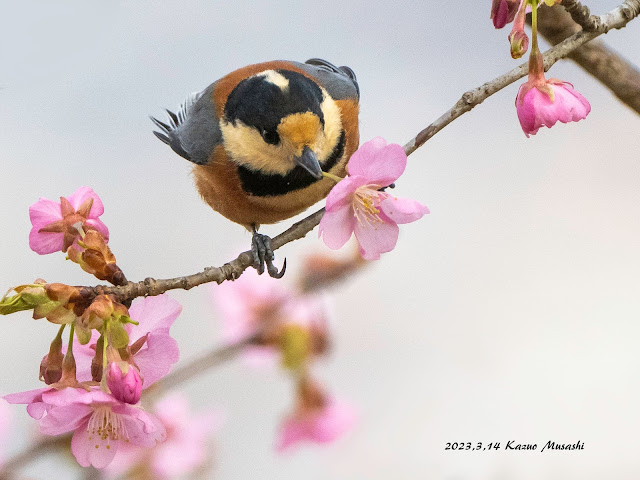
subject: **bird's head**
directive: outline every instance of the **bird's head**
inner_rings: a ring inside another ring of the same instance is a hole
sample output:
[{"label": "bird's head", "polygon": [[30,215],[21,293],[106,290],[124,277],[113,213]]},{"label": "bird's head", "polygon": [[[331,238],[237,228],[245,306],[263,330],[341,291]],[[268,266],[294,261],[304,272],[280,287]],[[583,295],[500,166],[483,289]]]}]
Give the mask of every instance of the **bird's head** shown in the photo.
[{"label": "bird's head", "polygon": [[302,74],[287,70],[267,70],[239,82],[229,95],[224,108],[224,115],[220,123],[226,150],[234,162],[252,170],[268,174],[287,175],[297,168],[318,179],[322,177],[322,168],[341,141],[342,125],[339,107],[326,91],[315,82]]}]

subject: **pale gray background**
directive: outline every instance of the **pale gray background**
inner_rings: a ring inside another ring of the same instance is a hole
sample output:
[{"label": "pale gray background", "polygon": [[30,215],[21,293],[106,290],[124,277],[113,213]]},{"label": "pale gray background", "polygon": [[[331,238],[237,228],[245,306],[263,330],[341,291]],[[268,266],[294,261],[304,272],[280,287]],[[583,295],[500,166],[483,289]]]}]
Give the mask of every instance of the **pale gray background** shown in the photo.
[{"label": "pale gray background", "polygon": [[[334,292],[335,353],[317,372],[331,390],[359,407],[361,422],[352,434],[326,448],[303,448],[289,456],[275,456],[272,446],[275,427],[292,402],[290,381],[280,372],[255,372],[234,361],[186,387],[195,406],[225,409],[227,422],[218,435],[217,478],[337,478],[421,478],[455,480],[494,479],[636,479],[640,471],[639,443],[640,231],[640,119],[572,63],[560,63],[551,75],[573,82],[594,107],[586,122],[555,127],[527,140],[519,127],[513,105],[518,86],[511,86],[448,127],[414,155],[395,192],[422,200],[433,212],[418,223],[403,227],[397,249]],[[209,210],[193,189],[189,165],[153,137],[147,114],[162,115],[162,107],[176,108],[184,97],[238,67],[263,60],[320,57],[351,66],[358,74],[362,94],[361,139],[379,135],[402,144],[451,106],[462,93],[517,65],[508,55],[507,30],[495,31],[488,18],[490,1],[446,2],[312,2],[120,1],[28,1],[4,3],[1,20],[0,128],[1,182],[0,285],[3,289],[38,278],[75,284],[92,283],[92,279],[60,254],[40,257],[28,249],[28,206],[40,196],[70,195],[79,185],[91,185],[105,202],[112,247],[129,279],[178,276],[223,263],[251,241],[248,233]],[[0,394],[38,387],[37,366],[56,329],[25,314],[2,318]],[[209,287],[173,294],[185,307],[173,330],[186,360],[218,342],[219,319],[211,305]],[[505,442],[510,439],[528,443],[585,441],[582,452],[444,452],[445,441]],[[626,30],[607,34],[606,41],[639,65],[640,20]],[[314,234],[277,252],[289,258],[291,283],[303,254],[324,249]],[[33,425],[22,408],[15,408],[19,428],[8,452],[21,450]],[[49,457],[27,471],[35,478],[45,478],[52,463]],[[617,4],[617,0],[591,0],[593,11],[604,12]],[[62,475],[73,475],[71,463],[56,462]],[[264,229],[275,235],[288,223]]]}]

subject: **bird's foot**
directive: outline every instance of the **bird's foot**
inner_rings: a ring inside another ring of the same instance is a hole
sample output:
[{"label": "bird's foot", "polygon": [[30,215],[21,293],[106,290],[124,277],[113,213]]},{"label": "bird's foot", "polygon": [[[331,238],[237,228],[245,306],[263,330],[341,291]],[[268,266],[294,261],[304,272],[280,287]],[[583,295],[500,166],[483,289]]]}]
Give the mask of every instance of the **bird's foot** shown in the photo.
[{"label": "bird's foot", "polygon": [[286,270],[286,259],[284,260],[282,269],[279,272],[278,269],[273,263],[275,256],[271,246],[271,238],[265,235],[260,234],[255,231],[254,230],[252,240],[252,251],[254,258],[254,262],[253,266],[260,275],[264,273],[265,265],[270,276],[274,278],[281,278],[284,274]]}]

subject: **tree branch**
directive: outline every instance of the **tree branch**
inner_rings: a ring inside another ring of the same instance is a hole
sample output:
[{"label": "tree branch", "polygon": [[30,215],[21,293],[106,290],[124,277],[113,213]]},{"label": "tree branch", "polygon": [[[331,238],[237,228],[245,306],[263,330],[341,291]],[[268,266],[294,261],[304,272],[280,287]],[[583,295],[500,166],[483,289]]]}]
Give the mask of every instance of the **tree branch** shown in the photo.
[{"label": "tree branch", "polygon": [[[640,114],[640,71],[636,67],[607,46],[599,39],[586,44],[570,53],[567,58],[571,59],[602,83],[618,98],[636,112]],[[542,7],[544,11],[538,18],[538,30],[552,45],[556,45],[580,30],[579,26],[573,21],[570,15],[561,8],[555,7]],[[562,5],[566,6],[564,0]]]},{"label": "tree branch", "polygon": [[588,7],[581,4],[581,2],[577,0],[563,0],[561,3],[562,7],[569,13],[574,22],[581,26],[584,31],[593,31],[597,29],[599,16],[592,16]]},{"label": "tree branch", "polygon": [[216,348],[205,353],[174,370],[169,374],[145,391],[145,399],[154,399],[165,393],[178,385],[183,383],[197,376],[205,371],[235,357],[243,351],[249,345],[257,344],[262,337],[262,332],[257,332],[235,343]]},{"label": "tree branch", "polygon": [[[183,289],[187,290],[204,283],[215,282],[219,284],[227,280],[236,280],[253,262],[253,257],[250,251],[245,251],[235,259],[219,267],[208,267],[204,271],[191,275],[168,279],[159,279],[148,278],[143,281],[116,287],[99,286],[85,288],[84,293],[87,299],[100,294],[112,294],[121,302],[141,296],[154,296],[173,289]],[[463,94],[453,107],[417,135],[404,146],[405,154],[410,155],[451,122],[472,109],[494,94],[526,75],[529,69],[526,62],[503,75]],[[546,71],[560,59],[565,57],[586,43],[611,29],[620,29],[640,14],[640,0],[627,0],[603,16],[599,16],[593,31],[588,32],[580,31],[545,52],[543,56]],[[271,247],[275,250],[292,241],[302,238],[318,225],[324,213],[324,208],[297,223],[273,239]]]}]

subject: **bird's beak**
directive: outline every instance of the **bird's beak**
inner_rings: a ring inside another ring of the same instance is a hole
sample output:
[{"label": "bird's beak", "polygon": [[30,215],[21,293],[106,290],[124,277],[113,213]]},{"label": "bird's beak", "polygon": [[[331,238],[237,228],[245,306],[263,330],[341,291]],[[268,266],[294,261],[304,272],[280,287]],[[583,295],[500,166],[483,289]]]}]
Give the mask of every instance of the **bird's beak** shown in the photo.
[{"label": "bird's beak", "polygon": [[294,158],[295,163],[303,168],[309,172],[314,178],[319,179],[323,178],[322,171],[316,155],[308,146],[305,146],[302,153],[299,157]]}]

